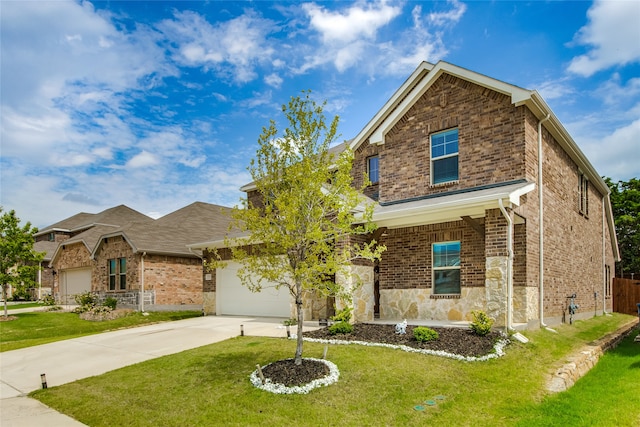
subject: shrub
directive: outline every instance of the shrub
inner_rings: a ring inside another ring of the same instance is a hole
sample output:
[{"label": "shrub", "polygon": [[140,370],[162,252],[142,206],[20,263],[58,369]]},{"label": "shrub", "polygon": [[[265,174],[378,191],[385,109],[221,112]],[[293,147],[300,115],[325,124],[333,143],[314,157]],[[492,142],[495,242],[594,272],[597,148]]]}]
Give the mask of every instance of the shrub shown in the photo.
[{"label": "shrub", "polygon": [[74,297],[75,302],[79,306],[75,311],[82,312],[88,311],[96,305],[96,299],[94,295],[89,291],[80,294],[76,294]]},{"label": "shrub", "polygon": [[53,306],[57,303],[55,303],[55,298],[51,295],[46,295],[41,299],[40,303],[46,306]]},{"label": "shrub", "polygon": [[115,310],[117,305],[117,299],[113,297],[107,297],[104,302],[103,305],[103,306],[108,307],[112,310]]},{"label": "shrub", "polygon": [[342,334],[347,334],[352,332],[353,330],[353,325],[346,321],[341,321],[330,326],[328,330],[331,335]]},{"label": "shrub", "polygon": [[297,319],[295,318],[291,318],[283,321],[284,326],[293,326],[297,325]]},{"label": "shrub", "polygon": [[492,326],[494,322],[484,311],[476,310],[472,312],[473,320],[470,326],[474,333],[480,336],[484,336],[488,334],[491,330]]},{"label": "shrub", "polygon": [[426,327],[418,326],[413,329],[414,336],[418,342],[426,342],[436,340],[439,338],[438,332],[430,328]]},{"label": "shrub", "polygon": [[348,322],[351,320],[353,308],[348,306],[338,311],[335,315],[331,317],[331,319],[337,322]]}]

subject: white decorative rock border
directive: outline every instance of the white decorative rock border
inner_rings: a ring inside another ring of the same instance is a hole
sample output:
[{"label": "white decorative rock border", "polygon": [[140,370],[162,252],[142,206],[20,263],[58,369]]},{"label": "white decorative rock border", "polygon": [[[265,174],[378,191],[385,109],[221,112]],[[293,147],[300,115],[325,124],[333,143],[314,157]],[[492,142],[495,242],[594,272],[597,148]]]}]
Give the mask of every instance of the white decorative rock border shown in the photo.
[{"label": "white decorative rock border", "polygon": [[[273,383],[267,378],[264,385],[259,377],[257,369],[250,374],[250,380],[253,385],[258,388],[276,394],[306,394],[318,387],[330,385],[338,381],[340,373],[336,365],[328,360],[312,358],[304,358],[304,360],[309,360],[323,363],[328,367],[330,372],[327,376],[317,379],[303,386],[293,386],[289,387],[279,383]],[[266,365],[261,368],[264,368],[270,365]]]},{"label": "white decorative rock border", "polygon": [[376,343],[361,341],[351,341],[332,339],[332,340],[309,338],[304,337],[303,340],[311,342],[331,344],[342,345],[347,345],[351,344],[378,347],[397,349],[408,352],[418,353],[443,357],[464,361],[472,362],[479,361],[484,361],[497,358],[503,356],[505,353],[504,349],[510,342],[508,338],[501,338],[494,346],[494,352],[480,357],[458,355],[438,350],[420,349],[402,345],[397,345],[382,343]]}]

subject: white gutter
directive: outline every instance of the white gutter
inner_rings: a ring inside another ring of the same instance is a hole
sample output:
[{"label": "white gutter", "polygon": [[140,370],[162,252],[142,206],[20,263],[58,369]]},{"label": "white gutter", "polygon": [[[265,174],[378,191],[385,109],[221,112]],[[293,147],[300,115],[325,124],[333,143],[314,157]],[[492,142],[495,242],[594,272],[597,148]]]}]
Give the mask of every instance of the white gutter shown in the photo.
[{"label": "white gutter", "polygon": [[508,254],[507,267],[507,301],[506,324],[505,326],[507,334],[512,328],[513,293],[513,223],[511,218],[504,207],[502,199],[498,199],[499,207],[508,224],[507,237],[507,250]]},{"label": "white gutter", "polygon": [[544,214],[543,195],[544,191],[543,184],[543,166],[542,143],[542,123],[548,120],[552,116],[548,113],[546,117],[538,122],[538,182],[539,204],[539,315],[540,327],[548,327],[544,322]]},{"label": "white gutter", "polygon": [[144,281],[145,273],[144,275],[145,270],[144,265],[144,258],[147,254],[146,251],[142,253],[141,258],[141,278],[140,282],[141,286],[140,309],[141,313],[144,313]]}]

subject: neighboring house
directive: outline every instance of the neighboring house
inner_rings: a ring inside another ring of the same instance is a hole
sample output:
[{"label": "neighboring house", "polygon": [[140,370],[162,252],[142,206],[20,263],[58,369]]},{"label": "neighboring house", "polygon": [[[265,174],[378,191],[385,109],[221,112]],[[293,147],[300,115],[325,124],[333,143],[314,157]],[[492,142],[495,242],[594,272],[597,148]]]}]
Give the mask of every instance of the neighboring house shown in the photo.
[{"label": "neighboring house", "polygon": [[203,291],[206,275],[203,275],[203,266],[201,253],[195,252],[186,246],[190,243],[206,239],[212,236],[225,236],[230,220],[230,208],[199,202],[192,204],[151,222],[131,223],[117,229],[111,230],[102,234],[91,252],[92,265],[91,288],[103,298],[110,296],[119,300],[119,306],[136,308],[143,310],[181,310],[190,309],[207,311],[208,302]]},{"label": "neighboring house", "polygon": [[[375,205],[374,220],[380,228],[372,238],[388,247],[379,263],[350,266],[364,282],[353,295],[354,316],[357,321],[370,321],[376,318],[392,321],[404,319],[446,321],[471,320],[473,310],[484,310],[503,327],[532,327],[563,322],[571,303],[578,305],[576,319],[612,310],[611,284],[615,262],[619,260],[608,187],[539,94],[444,62],[433,64],[423,62],[354,139],[345,143],[355,154],[353,166],[354,186],[361,187],[367,174],[371,183],[364,191]],[[280,295],[277,301],[267,293],[249,295],[241,289],[232,264],[217,270],[208,288],[218,301],[218,314],[261,314],[268,305],[274,315],[289,317],[288,295]],[[195,245],[191,248],[224,250],[221,239]],[[229,296],[248,298],[243,305],[236,304],[229,312]],[[258,200],[254,186],[243,186],[249,200]],[[319,314],[310,308],[304,318],[312,319]]]},{"label": "neighboring house", "polygon": [[42,229],[35,236],[34,250],[46,253],[42,266],[41,279],[41,287],[53,295],[59,303],[73,303],[75,294],[91,290],[91,252],[100,237],[100,235],[132,221],[153,221],[153,219],[124,205],[119,205],[96,214],[80,213]]}]

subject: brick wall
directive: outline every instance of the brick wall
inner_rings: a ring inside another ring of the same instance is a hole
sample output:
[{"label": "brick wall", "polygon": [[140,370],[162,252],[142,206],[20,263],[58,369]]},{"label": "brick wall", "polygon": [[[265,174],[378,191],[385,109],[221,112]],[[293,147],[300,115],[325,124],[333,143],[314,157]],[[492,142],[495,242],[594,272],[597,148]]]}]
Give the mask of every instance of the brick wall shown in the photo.
[{"label": "brick wall", "polygon": [[[386,136],[385,144],[374,148],[365,143],[355,152],[354,167],[354,182],[356,186],[361,185],[366,167],[366,157],[378,152],[380,169],[379,197],[382,203],[490,184],[525,178],[525,128],[524,123],[525,107],[513,107],[509,97],[486,89],[452,76],[442,75],[409,110]],[[430,177],[430,134],[458,127],[459,137],[459,181],[445,185],[431,186]],[[442,96],[446,102],[441,106]]]},{"label": "brick wall", "polygon": [[154,255],[147,255],[144,260],[145,272],[145,290],[155,290],[156,305],[201,305],[203,301],[202,261],[198,258],[188,258]]},{"label": "brick wall", "polygon": [[101,244],[99,249],[96,253],[92,273],[92,290],[100,292],[105,292],[109,290],[109,280],[108,259],[126,258],[126,262],[127,270],[126,274],[127,290],[139,290],[139,255],[135,255],[129,243],[125,241],[121,235],[109,238]]},{"label": "brick wall", "polygon": [[484,286],[484,239],[474,230],[462,221],[453,222],[388,230],[387,235],[383,237],[381,243],[387,246],[387,251],[383,253],[379,265],[379,271],[380,289],[431,289],[432,285],[432,254],[431,245],[438,242],[461,241],[461,287],[479,287]]}]

